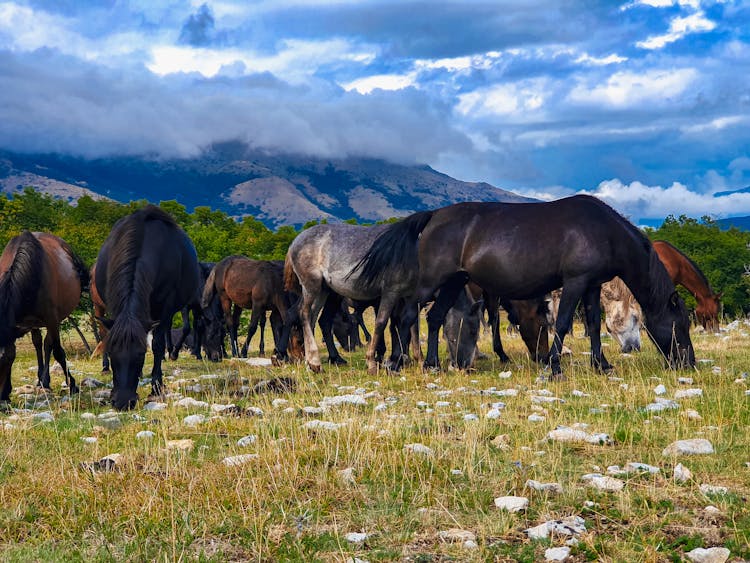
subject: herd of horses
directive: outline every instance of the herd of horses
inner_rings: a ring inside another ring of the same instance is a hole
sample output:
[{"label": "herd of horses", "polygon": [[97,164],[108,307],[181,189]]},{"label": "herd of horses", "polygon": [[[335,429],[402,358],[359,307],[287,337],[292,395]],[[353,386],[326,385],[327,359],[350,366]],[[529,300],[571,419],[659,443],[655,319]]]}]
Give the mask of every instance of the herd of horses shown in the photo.
[{"label": "herd of horses", "polygon": [[[319,323],[331,363],[346,363],[333,340],[335,336],[346,351],[360,344],[360,327],[368,338],[367,369],[372,374],[382,366],[397,371],[411,355],[428,369],[439,369],[438,336],[442,326],[452,363],[466,369],[476,360],[478,332],[486,310],[493,335],[493,350],[501,360],[507,360],[500,337],[498,310],[501,305],[518,328],[533,359],[550,365],[552,378],[563,378],[560,355],[578,303],[582,303],[593,367],[606,372],[612,367],[602,351],[600,329],[603,303],[608,328],[625,351],[639,348],[641,323],[671,368],[695,366],[695,356],[689,333],[690,319],[674,283],[684,285],[697,299],[696,317],[707,330],[718,331],[719,298],[695,264],[669,243],[651,243],[643,233],[606,204],[593,197],[580,195],[548,203],[461,203],[434,210],[415,213],[395,223],[367,227],[345,224],[319,224],[300,233],[291,244],[284,262],[255,260],[233,255],[215,264],[200,263],[191,240],[168,213],[151,204],[117,221],[89,272],[64,241],[50,234],[23,232],[8,243],[0,258],[0,401],[9,402],[16,339],[30,331],[38,357],[38,385],[48,388],[51,355],[60,363],[71,393],[77,391],[60,342],[59,324],[79,303],[81,292],[89,289],[103,338],[105,367],[112,366],[112,405],[119,410],[135,407],[150,334],[153,357],[151,392],[155,396],[163,393],[162,364],[167,350],[173,359],[190,336],[193,353],[217,361],[226,355],[223,342],[228,332],[232,356],[246,355],[251,337],[261,328],[260,353],[264,353],[263,330],[269,310],[277,360],[303,357],[311,370],[320,371],[321,360],[313,329]],[[421,308],[427,305],[427,356],[422,358],[417,322]],[[252,310],[248,336],[241,350],[237,341],[241,310]],[[375,324],[370,338],[361,316],[367,307],[375,308]],[[390,323],[391,355],[386,359],[385,328]],[[183,328],[172,332],[172,318],[182,312]],[[48,330],[42,342],[41,328]]]}]

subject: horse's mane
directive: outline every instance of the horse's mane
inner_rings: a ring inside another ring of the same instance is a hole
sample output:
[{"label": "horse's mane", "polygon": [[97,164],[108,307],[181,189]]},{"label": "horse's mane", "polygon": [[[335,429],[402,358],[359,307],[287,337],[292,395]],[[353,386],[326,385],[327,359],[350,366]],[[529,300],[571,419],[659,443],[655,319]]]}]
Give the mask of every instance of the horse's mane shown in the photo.
[{"label": "horse's mane", "polygon": [[674,292],[674,285],[665,268],[648,237],[630,221],[616,210],[603,201],[592,196],[583,195],[573,197],[582,197],[590,200],[610,212],[619,223],[635,240],[648,256],[649,288],[649,300],[652,306],[656,306],[660,310],[667,305],[669,296]]},{"label": "horse's mane", "polygon": [[9,268],[0,278],[0,316],[5,317],[0,334],[0,345],[6,345],[15,338],[15,326],[16,322],[25,309],[31,309],[35,306],[37,294],[36,290],[42,277],[44,250],[39,241],[28,231],[24,231],[12,241],[15,245],[15,255]]},{"label": "horse's mane", "polygon": [[150,288],[144,276],[136,276],[137,264],[143,242],[145,222],[158,220],[177,227],[176,223],[171,216],[156,206],[148,205],[117,222],[113,228],[110,237],[113,242],[109,249],[109,261],[107,269],[106,302],[113,316],[117,317],[126,307],[132,295],[142,295],[150,293]]},{"label": "horse's mane", "polygon": [[693,260],[688,256],[678,249],[673,245],[667,241],[663,240],[657,241],[668,246],[681,256],[688,261],[688,262],[693,268],[696,274],[707,287],[712,294],[713,292],[709,282],[705,275]]}]

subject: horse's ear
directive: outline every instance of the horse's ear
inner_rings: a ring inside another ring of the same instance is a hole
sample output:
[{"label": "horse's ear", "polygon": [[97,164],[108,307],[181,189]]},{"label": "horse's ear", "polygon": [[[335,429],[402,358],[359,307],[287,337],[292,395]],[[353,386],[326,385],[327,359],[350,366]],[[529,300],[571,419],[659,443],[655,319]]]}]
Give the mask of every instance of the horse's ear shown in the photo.
[{"label": "horse's ear", "polygon": [[111,330],[114,324],[114,321],[100,316],[95,316],[95,317],[106,329]]}]

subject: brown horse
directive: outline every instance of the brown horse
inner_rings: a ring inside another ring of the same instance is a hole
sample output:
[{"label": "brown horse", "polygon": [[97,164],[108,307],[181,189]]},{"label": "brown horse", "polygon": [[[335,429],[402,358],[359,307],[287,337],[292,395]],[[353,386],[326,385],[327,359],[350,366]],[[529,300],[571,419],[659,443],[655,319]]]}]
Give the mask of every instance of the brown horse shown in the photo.
[{"label": "brown horse", "polygon": [[[240,353],[237,340],[237,332],[242,309],[252,309],[247,339],[241,350],[241,356],[246,357],[250,341],[254,335],[259,325],[265,325],[266,311],[271,311],[271,318],[274,341],[278,342],[281,335],[281,328],[290,306],[290,298],[284,293],[283,268],[283,261],[273,261],[255,260],[242,256],[229,256],[216,264],[205,283],[201,303],[207,306],[214,295],[218,294],[228,329],[233,357],[238,357]],[[259,352],[264,355],[264,343],[261,336]]]},{"label": "brown horse", "polygon": [[[11,387],[11,369],[16,354],[15,339],[31,331],[38,362],[38,384],[46,389],[50,388],[49,366],[52,355],[62,367],[71,394],[78,391],[74,378],[70,374],[60,339],[59,324],[73,311],[80,301],[81,291],[88,285],[88,274],[83,264],[65,241],[51,234],[26,231],[11,239],[0,256],[0,373],[0,401],[9,401]],[[41,332],[42,327],[48,329],[43,342]]]},{"label": "brown horse", "polygon": [[722,293],[714,293],[708,281],[705,276],[694,262],[671,244],[665,241],[654,241],[653,246],[673,282],[686,288],[696,299],[696,316],[701,325],[708,331],[715,333],[719,331],[719,325],[718,314]]}]

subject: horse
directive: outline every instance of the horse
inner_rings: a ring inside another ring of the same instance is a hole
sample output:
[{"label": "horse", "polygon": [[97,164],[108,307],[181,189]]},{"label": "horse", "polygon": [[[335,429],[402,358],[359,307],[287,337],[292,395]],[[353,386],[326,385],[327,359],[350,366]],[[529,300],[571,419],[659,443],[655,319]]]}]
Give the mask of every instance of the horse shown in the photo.
[{"label": "horse", "polygon": [[686,288],[694,297],[697,303],[695,312],[698,322],[708,331],[714,333],[719,332],[719,324],[718,315],[722,293],[714,293],[705,275],[691,259],[671,244],[665,241],[654,241],[653,246],[673,282]]},{"label": "horse", "polygon": [[[196,359],[201,360],[201,348],[211,362],[219,362],[226,354],[224,348],[225,325],[223,311],[218,296],[214,296],[203,309],[200,318],[193,318],[194,338],[189,338],[191,331],[189,307],[184,307],[180,312],[182,319],[182,329],[166,331],[168,353],[171,360],[177,360],[179,352],[183,345],[187,345]],[[204,285],[216,263],[199,262],[201,288]],[[190,345],[186,343],[190,340]]]},{"label": "horse", "polygon": [[562,295],[550,360],[552,378],[561,378],[560,353],[578,301],[583,300],[591,345],[591,366],[603,371],[613,369],[600,349],[600,289],[602,283],[619,274],[643,308],[650,336],[671,367],[695,366],[695,356],[689,333],[689,321],[685,307],[655,250],[643,233],[605,203],[591,196],[577,195],[552,202],[528,203],[467,202],[414,214],[385,228],[350,272],[361,291],[389,284],[400,286],[396,297],[406,296],[424,303],[439,289],[439,294],[428,315],[428,351],[424,367],[438,370],[438,332],[448,310],[467,281],[472,280],[490,293],[509,299],[530,299],[562,286]]},{"label": "horse", "polygon": [[[15,340],[30,331],[36,351],[38,366],[38,386],[50,389],[50,360],[52,355],[62,367],[70,394],[78,392],[78,387],[67,366],[65,353],[60,340],[59,324],[73,311],[80,301],[81,293],[88,285],[88,273],[82,262],[63,239],[47,233],[25,231],[10,240],[0,256],[0,401],[6,403],[10,400],[11,384],[11,370],[16,354]],[[47,331],[43,341],[41,331],[43,326]]]},{"label": "horse", "polygon": [[[408,348],[411,330],[418,313],[416,306],[402,308],[401,297],[417,279],[386,278],[363,289],[358,282],[358,275],[352,269],[363,257],[366,250],[390,226],[378,225],[368,227],[345,224],[320,224],[305,230],[294,239],[287,252],[284,270],[285,289],[301,294],[299,313],[303,331],[306,362],[312,371],[319,372],[321,368],[319,350],[315,341],[313,328],[330,295],[365,302],[378,301],[375,326],[367,351],[368,366],[377,365],[384,354],[383,337],[385,326],[394,312],[400,313],[391,320],[396,336],[397,349],[392,350],[390,368],[399,370],[403,361],[402,351]],[[324,329],[323,334],[329,353],[329,360],[338,363],[344,361],[337,352],[328,331]],[[285,352],[282,338],[282,346],[277,355],[283,359]],[[335,311],[337,306],[334,302],[330,310]],[[288,319],[285,323],[285,332],[290,323]],[[328,312],[321,322],[328,318]]]},{"label": "horse", "polygon": [[480,314],[484,304],[482,299],[475,300],[468,285],[459,294],[456,301],[446,314],[443,330],[443,335],[446,341],[451,365],[459,369],[468,369],[473,367],[477,352],[477,343],[480,325]]},{"label": "horse", "polygon": [[[619,344],[623,353],[629,353],[633,351],[639,351],[641,346],[641,339],[640,330],[643,325],[643,315],[642,310],[632,293],[627,287],[621,278],[616,276],[611,280],[602,284],[600,296],[601,305],[604,311],[605,323],[608,332]],[[551,311],[551,326],[554,326],[561,293],[558,289],[551,293],[552,302]]]},{"label": "horse", "polygon": [[[192,241],[169,214],[154,205],[148,205],[119,220],[115,225],[100,250],[95,265],[95,285],[105,305],[108,318],[98,317],[108,330],[105,340],[105,351],[109,354],[113,376],[112,405],[119,410],[135,408],[138,398],[137,389],[144,363],[147,347],[147,332],[153,331],[152,348],[154,359],[151,375],[152,395],[159,396],[163,391],[161,366],[166,348],[165,331],[170,329],[172,317],[184,307],[198,302],[196,297],[200,289],[200,276],[196,251]],[[201,316],[200,307],[194,307],[193,316]]]},{"label": "horse", "polygon": [[[229,332],[231,348],[233,356],[247,357],[249,344],[260,324],[261,330],[259,352],[261,356],[265,354],[263,334],[266,318],[266,311],[271,311],[271,321],[276,344],[281,337],[281,329],[291,303],[290,299],[283,290],[283,262],[258,260],[236,255],[223,258],[212,270],[205,283],[201,299],[201,306],[207,307],[213,297],[218,296]],[[247,338],[240,352],[237,340],[237,332],[241,311],[246,308],[252,310]]]}]

